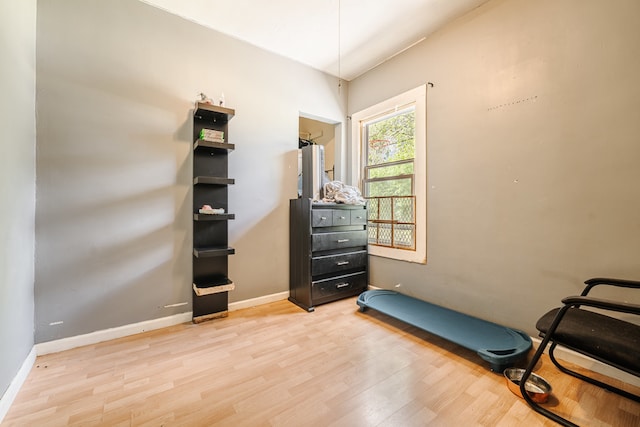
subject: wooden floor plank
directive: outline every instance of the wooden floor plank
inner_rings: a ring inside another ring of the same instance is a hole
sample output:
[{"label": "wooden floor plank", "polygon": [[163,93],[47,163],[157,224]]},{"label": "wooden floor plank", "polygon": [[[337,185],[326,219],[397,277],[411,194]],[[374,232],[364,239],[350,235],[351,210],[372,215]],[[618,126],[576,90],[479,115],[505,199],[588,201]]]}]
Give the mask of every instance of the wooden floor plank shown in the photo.
[{"label": "wooden floor plank", "polygon": [[[228,317],[198,324],[184,324],[49,355],[39,356],[1,427],[26,426],[283,426],[493,426],[552,426],[556,424],[531,410],[526,403],[508,390],[502,375],[495,373],[473,352],[373,311],[358,313],[354,297],[318,307],[310,314],[285,300],[229,313]],[[609,393],[560,373],[545,356],[536,371],[554,386],[548,407],[582,425],[623,427],[640,425],[640,404]]]}]

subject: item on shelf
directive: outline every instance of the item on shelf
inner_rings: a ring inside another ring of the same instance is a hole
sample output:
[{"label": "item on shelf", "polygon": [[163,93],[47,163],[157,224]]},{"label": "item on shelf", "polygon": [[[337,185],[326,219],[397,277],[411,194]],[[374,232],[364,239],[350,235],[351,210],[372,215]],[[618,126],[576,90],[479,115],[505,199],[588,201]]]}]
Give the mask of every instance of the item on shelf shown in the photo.
[{"label": "item on shelf", "polygon": [[207,95],[202,92],[200,92],[198,96],[199,99],[195,102],[198,103],[198,102],[208,104],[213,104],[211,100]]},{"label": "item on shelf", "polygon": [[323,202],[330,203],[339,203],[359,205],[365,205],[367,201],[362,197],[358,188],[352,186],[346,185],[340,181],[332,181],[324,184],[324,195]]},{"label": "item on shelf", "polygon": [[211,142],[215,142],[224,143],[224,132],[222,131],[215,130],[203,128],[200,132],[199,137],[200,139]]},{"label": "item on shelf", "polygon": [[224,92],[222,92],[219,99],[219,106],[224,106],[225,100]]},{"label": "item on shelf", "polygon": [[226,209],[222,208],[213,208],[209,205],[203,205],[199,210],[200,215],[201,214],[224,214]]}]

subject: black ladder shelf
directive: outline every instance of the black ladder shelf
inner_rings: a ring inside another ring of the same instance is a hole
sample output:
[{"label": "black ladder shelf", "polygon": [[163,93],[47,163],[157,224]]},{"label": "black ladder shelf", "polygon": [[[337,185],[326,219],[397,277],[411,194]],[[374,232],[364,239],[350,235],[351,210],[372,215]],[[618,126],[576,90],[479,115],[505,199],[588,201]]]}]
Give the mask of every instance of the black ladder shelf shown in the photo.
[{"label": "black ladder shelf", "polygon": [[[228,316],[228,292],[233,290],[235,286],[228,274],[228,256],[234,254],[235,250],[228,245],[228,221],[235,219],[235,214],[228,212],[228,187],[236,182],[228,176],[228,154],[235,149],[235,145],[227,142],[228,134],[228,123],[235,114],[235,110],[220,106],[198,102],[194,108],[193,129],[193,252],[192,260],[193,270],[193,323],[199,323],[203,321]],[[207,129],[223,132],[223,141],[211,141],[200,138],[201,129]],[[222,208],[224,213],[200,213],[202,205],[209,205],[215,210]]]}]

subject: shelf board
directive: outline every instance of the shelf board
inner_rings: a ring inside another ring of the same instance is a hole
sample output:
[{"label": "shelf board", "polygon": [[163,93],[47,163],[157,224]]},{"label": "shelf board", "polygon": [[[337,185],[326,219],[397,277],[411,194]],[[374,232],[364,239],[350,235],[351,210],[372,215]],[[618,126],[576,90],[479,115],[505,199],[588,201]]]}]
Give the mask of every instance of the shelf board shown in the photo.
[{"label": "shelf board", "polygon": [[200,288],[204,288],[225,285],[234,283],[224,274],[214,274],[206,276],[195,278],[193,284]]},{"label": "shelf board", "polygon": [[194,116],[202,119],[209,120],[217,121],[226,122],[232,118],[235,114],[235,110],[221,106],[205,103],[200,102],[196,102],[194,112]]},{"label": "shelf board", "polygon": [[235,219],[235,214],[228,214],[230,213],[222,214],[204,214],[194,213],[193,218],[194,221],[206,221],[227,220],[231,220]]},{"label": "shelf board", "polygon": [[219,185],[230,185],[235,183],[235,180],[230,178],[226,178],[207,176],[196,176],[193,180],[194,185],[200,184]]},{"label": "shelf board", "polygon": [[193,290],[197,296],[202,296],[231,291],[235,289],[235,285],[232,281],[225,277],[210,283],[193,283]]},{"label": "shelf board", "polygon": [[193,251],[194,256],[198,258],[203,258],[224,256],[231,255],[235,253],[235,249],[230,247],[202,247],[200,248],[194,248]]},{"label": "shelf board", "polygon": [[194,150],[198,149],[221,150],[228,151],[232,151],[236,148],[234,144],[208,141],[200,139],[197,139],[194,143]]}]

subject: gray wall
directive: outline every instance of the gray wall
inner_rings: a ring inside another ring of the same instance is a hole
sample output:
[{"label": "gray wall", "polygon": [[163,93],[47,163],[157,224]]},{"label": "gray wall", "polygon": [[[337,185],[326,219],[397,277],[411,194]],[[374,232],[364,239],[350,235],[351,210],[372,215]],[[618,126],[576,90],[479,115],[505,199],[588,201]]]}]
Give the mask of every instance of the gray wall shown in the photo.
[{"label": "gray wall", "polygon": [[4,394],[33,346],[34,338],[34,260],[35,170],[35,50],[36,28],[36,1],[4,0],[0,4],[0,56],[2,63],[0,67],[0,182],[0,282],[0,398]]},{"label": "gray wall", "polygon": [[602,1],[598,0],[494,0],[465,16],[401,55],[349,83],[349,114],[428,81],[436,83],[427,93],[428,161],[427,266],[371,257],[371,283],[389,289],[399,284],[402,292],[533,333],[536,319],[564,296],[581,292],[583,280],[597,275],[640,279],[640,86],[637,81],[640,74],[640,2],[633,0]]},{"label": "gray wall", "polygon": [[[227,106],[237,111],[229,127],[229,141],[237,145],[229,157],[229,175],[237,180],[230,190],[229,205],[237,220],[230,222],[230,242],[237,254],[230,257],[230,275],[237,287],[229,296],[232,302],[288,291],[288,199],[296,197],[298,117],[301,112],[344,122],[347,91],[338,92],[338,80],[134,0],[70,0],[54,2],[38,1],[37,53],[38,175],[36,226],[36,343],[171,315],[191,310],[191,108],[200,90],[215,98],[224,91]],[[188,302],[187,306],[164,309],[165,305]]]}]

